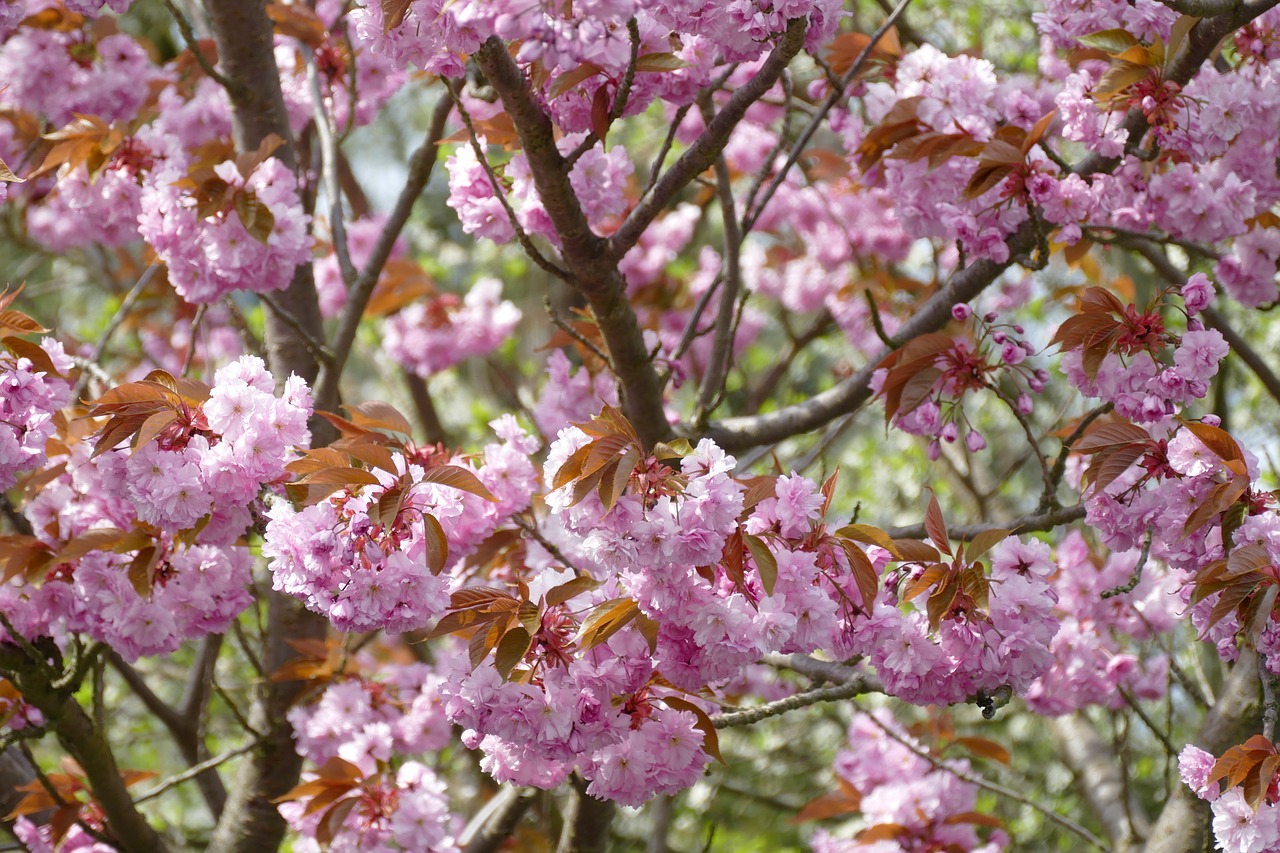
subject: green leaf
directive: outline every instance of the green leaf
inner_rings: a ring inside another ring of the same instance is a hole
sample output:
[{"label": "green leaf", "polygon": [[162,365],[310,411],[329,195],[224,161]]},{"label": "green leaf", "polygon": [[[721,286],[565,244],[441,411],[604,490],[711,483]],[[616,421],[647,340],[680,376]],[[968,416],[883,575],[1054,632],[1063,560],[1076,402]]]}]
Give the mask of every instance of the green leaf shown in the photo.
[{"label": "green leaf", "polygon": [[755,562],[762,584],[767,595],[772,595],[776,582],[778,570],[777,560],[765,542],[758,536],[747,534],[742,537]]}]

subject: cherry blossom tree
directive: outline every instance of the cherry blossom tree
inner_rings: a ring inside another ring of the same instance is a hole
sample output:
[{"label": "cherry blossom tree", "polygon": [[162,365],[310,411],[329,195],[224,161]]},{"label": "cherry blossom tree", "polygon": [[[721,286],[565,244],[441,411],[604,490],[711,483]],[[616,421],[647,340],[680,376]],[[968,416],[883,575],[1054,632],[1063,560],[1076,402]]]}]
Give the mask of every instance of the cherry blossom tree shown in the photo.
[{"label": "cherry blossom tree", "polygon": [[[804,841],[817,851],[1069,849],[1170,852],[1280,850],[1280,513],[1268,416],[1280,400],[1265,312],[1280,302],[1280,15],[1273,0],[1048,0],[974,44],[932,7],[830,0],[206,0],[10,0],[0,3],[0,249],[9,265],[0,311],[0,800],[7,830],[29,850],[480,851],[714,848],[706,792],[726,792],[786,820],[753,818],[769,850]],[[814,730],[803,781],[775,796],[763,777]],[[422,138],[404,158],[391,153],[408,127]]]}]

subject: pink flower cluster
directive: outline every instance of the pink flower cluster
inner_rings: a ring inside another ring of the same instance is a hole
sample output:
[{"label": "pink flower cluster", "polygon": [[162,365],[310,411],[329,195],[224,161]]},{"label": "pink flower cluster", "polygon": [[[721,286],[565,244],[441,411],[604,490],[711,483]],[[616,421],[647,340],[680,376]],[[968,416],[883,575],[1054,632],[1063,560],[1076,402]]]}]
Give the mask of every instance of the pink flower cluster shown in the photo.
[{"label": "pink flower cluster", "polygon": [[264,242],[247,231],[239,211],[230,208],[202,218],[197,214],[195,198],[179,182],[185,176],[173,166],[156,170],[143,191],[138,226],[142,235],[168,267],[170,280],[181,297],[192,303],[211,303],[236,290],[264,292],[287,288],[298,265],[309,262],[312,241],[307,231],[307,218],[301,208],[295,175],[276,158],[268,158],[245,179],[231,160],[216,166],[215,171],[233,190],[252,193],[257,203],[269,211],[273,224]]},{"label": "pink flower cluster", "polygon": [[[321,314],[328,319],[338,315],[346,303],[347,293],[336,250],[331,250],[314,263],[313,267]],[[345,229],[348,253],[353,265],[358,271],[364,269],[383,231],[386,219],[384,215],[372,215],[346,223]],[[393,245],[388,261],[397,261],[407,254],[407,243],[400,237]],[[387,279],[385,268],[379,286]]]},{"label": "pink flower cluster", "polygon": [[[627,19],[636,18],[641,38],[640,55],[670,51],[673,40],[692,47],[694,53],[721,54],[725,62],[747,62],[759,58],[784,31],[790,19],[807,19],[806,44],[815,50],[832,36],[842,8],[833,0],[789,0],[767,3],[762,0],[734,0],[726,5],[702,0],[645,5],[634,0],[607,0],[582,7],[541,6],[535,10],[520,2],[479,2],[445,3],[438,0],[413,0],[399,24],[388,28],[383,9],[375,2],[358,9],[351,15],[358,34],[401,63],[408,63],[433,73],[456,76],[463,73],[463,60],[492,35],[522,44],[516,59],[522,63],[541,62],[555,78],[588,62],[600,67],[613,89],[620,81],[631,53]],[[643,69],[635,75],[631,99],[640,110],[656,96],[678,93],[686,98],[705,81],[682,86],[680,78]]]},{"label": "pink flower cluster", "polygon": [[1081,350],[1074,350],[1064,355],[1061,364],[1069,382],[1088,396],[1112,403],[1118,415],[1141,424],[1166,423],[1184,407],[1207,394],[1210,382],[1230,349],[1218,330],[1201,328],[1193,319],[1173,349],[1171,365],[1157,361],[1150,352],[1143,350],[1127,357],[1116,352],[1108,353],[1092,378],[1084,371]]},{"label": "pink flower cluster", "polygon": [[460,654],[441,689],[450,722],[463,728],[463,745],[482,752],[481,768],[501,782],[554,789],[575,769],[588,781],[590,795],[628,805],[639,805],[656,794],[674,794],[694,784],[709,759],[702,749],[703,738],[694,714],[659,703],[665,694],[650,687],[655,671],[645,640],[635,628],[627,628],[566,666],[546,667],[537,685],[504,680],[491,665],[472,670]]},{"label": "pink flower cluster", "polygon": [[176,441],[165,436],[134,451],[125,465],[126,477],[112,488],[127,495],[141,519],[171,532],[189,528],[210,512],[216,517],[205,530],[206,541],[232,542],[249,526],[248,510],[264,484],[276,483],[283,477],[291,448],[309,445],[310,435],[307,422],[313,410],[310,392],[302,378],[290,375],[279,398],[275,394],[275,380],[256,356],[244,356],[217,371],[209,398],[192,417],[193,432]]},{"label": "pink flower cluster", "polygon": [[[526,234],[543,237],[555,244],[559,239],[554,226],[538,194],[527,159],[523,152],[515,152],[508,162],[494,169],[511,184],[502,188],[513,213],[508,213],[487,171],[470,144],[461,144],[446,161],[450,192],[447,204],[456,210],[465,233],[506,244],[516,237],[511,214]],[[569,177],[571,185],[590,226],[597,232],[606,233],[629,206],[628,181],[635,167],[623,146],[617,146],[607,151],[598,143],[574,161]],[[556,142],[562,153],[569,154],[585,135],[576,133],[564,136]],[[494,107],[472,99],[468,105],[479,114],[492,113]],[[487,141],[481,136],[479,142],[483,151]]]},{"label": "pink flower cluster", "polygon": [[[151,81],[161,79],[161,73],[139,43],[126,33],[116,33],[97,39],[88,31],[64,31],[24,27],[8,38],[0,47],[0,78],[7,82],[0,101],[4,106],[43,116],[55,129],[64,126],[80,114],[97,116],[107,122],[132,119],[146,101]],[[33,4],[13,3],[5,6],[20,8]]]},{"label": "pink flower cluster", "polygon": [[867,655],[879,674],[887,692],[914,704],[953,704],[983,694],[992,696],[1006,687],[1023,696],[1053,664],[1049,646],[1060,626],[1054,608],[1058,598],[1047,581],[1054,570],[1047,545],[1010,538],[997,546],[991,557],[989,605],[985,613],[977,609],[942,620],[936,631],[932,631],[924,609],[925,596],[914,599],[915,608],[905,611],[899,606],[898,593],[924,571],[923,566],[904,565],[901,576],[886,580],[886,595],[877,604],[871,618],[854,626],[853,652]]},{"label": "pink flower cluster", "polygon": [[[527,508],[537,486],[537,473],[528,458],[539,446],[508,414],[491,424],[502,441],[485,446],[480,464],[411,447],[395,456],[399,478],[381,469],[373,469],[381,484],[342,488],[316,504],[297,510],[283,499],[271,506],[262,553],[269,559],[275,589],[301,599],[309,609],[326,615],[339,630],[402,632],[423,627],[448,607],[452,573],[433,574],[428,565],[428,514],[444,529],[451,567],[459,567],[467,554],[516,513]],[[459,465],[472,471],[498,500],[491,503],[474,494],[424,479],[431,467],[443,464]],[[395,518],[382,519],[379,502],[389,489],[403,489],[403,498]]]},{"label": "pink flower cluster", "polygon": [[1140,555],[1137,550],[1111,554],[1101,568],[1096,564],[1082,535],[1073,530],[1058,544],[1054,585],[1061,625],[1051,644],[1052,667],[1031,686],[1025,700],[1036,713],[1050,715],[1069,713],[1092,703],[1119,709],[1127,705],[1120,688],[1139,699],[1159,699],[1165,692],[1169,664],[1164,654],[1145,652],[1139,661],[1139,644],[1175,628],[1183,613],[1180,576],[1151,560],[1141,568],[1141,576],[1131,590],[1123,591],[1139,566]]},{"label": "pink flower cluster", "polygon": [[83,167],[62,176],[55,189],[38,205],[28,207],[27,224],[29,235],[52,253],[66,253],[69,249],[93,245],[112,246],[124,245],[138,238],[137,217],[141,209],[142,186],[134,169],[125,167],[123,158],[116,158],[114,166],[91,178]]},{"label": "pink flower cluster", "polygon": [[[326,113],[339,133],[370,123],[390,98],[401,88],[409,77],[385,53],[377,51],[363,35],[367,30],[349,25],[346,15],[347,4],[339,0],[322,0],[314,5],[314,12],[324,34],[321,43],[311,48],[310,62],[314,62]],[[292,39],[277,36],[275,55],[280,72],[281,86],[292,130],[298,135],[315,116],[312,92],[307,70],[307,60]]]},{"label": "pink flower cluster", "polygon": [[[882,825],[896,826],[894,839],[876,842],[841,838],[826,830],[816,830],[810,842],[815,853],[838,853],[941,850],[964,850],[976,853],[1001,853],[1010,841],[1003,830],[992,831],[984,843],[967,818],[976,811],[978,786],[962,780],[945,767],[939,767],[907,747],[902,741],[913,743],[921,753],[927,748],[916,742],[885,710],[875,712],[874,719],[862,712],[856,715],[848,731],[849,748],[841,750],[834,763],[835,774],[860,794],[859,825],[867,829]],[[947,766],[963,773],[970,769],[968,761],[957,759],[948,761]],[[885,732],[892,731],[898,740]]]},{"label": "pink flower cluster", "polygon": [[[250,511],[263,485],[281,479],[289,447],[309,442],[310,394],[296,376],[287,381],[283,398],[274,396],[274,381],[258,358],[247,356],[218,371],[210,398],[186,421],[131,454],[126,450],[111,450],[92,457],[92,444],[75,442],[59,461],[64,469],[24,509],[40,539],[55,549],[95,531],[131,531],[141,522],[155,525],[160,533],[125,550],[95,550],[54,564],[41,584],[0,586],[0,600],[21,634],[30,637],[80,630],[108,644],[129,659],[173,651],[183,640],[223,630],[252,600],[248,589],[253,559],[249,547],[235,544],[252,522]],[[182,544],[173,534],[200,526],[195,545]]]},{"label": "pink flower cluster", "polygon": [[[674,685],[692,692],[704,684],[731,677],[768,651],[803,652],[839,646],[846,630],[838,591],[830,587],[824,571],[838,559],[830,548],[824,554],[803,543],[820,519],[821,495],[811,480],[798,476],[780,477],[776,496],[759,502],[743,529],[746,534],[767,538],[777,564],[777,579],[769,595],[754,574],[740,587],[722,566],[710,578],[698,572],[696,566],[718,566],[743,509],[744,487],[729,475],[737,461],[705,439],[679,465],[684,484],[676,494],[661,485],[664,473],[653,464],[643,477],[653,486],[623,495],[607,513],[594,494],[571,506],[572,488],[568,485],[546,494],[547,507],[563,522],[566,532],[581,541],[579,552],[588,558],[598,580],[616,576],[620,589],[636,601],[642,613],[660,622],[654,663]],[[543,476],[549,483],[567,456],[584,444],[587,436],[574,427],[563,429],[550,449]]]},{"label": "pink flower cluster", "polygon": [[315,702],[294,707],[287,715],[297,734],[299,754],[319,768],[336,757],[351,764],[361,773],[358,783],[345,796],[356,801],[324,846],[315,837],[328,808],[308,810],[308,799],[284,802],[278,807],[294,831],[303,836],[295,846],[299,851],[373,851],[389,853],[426,850],[450,853],[458,849],[455,839],[461,827],[457,817],[450,812],[445,783],[424,763],[409,757],[440,750],[450,742],[451,734],[439,690],[441,679],[426,666],[398,664],[377,678],[353,678],[332,682]]},{"label": "pink flower cluster", "polygon": [[[248,589],[253,558],[248,548],[226,544],[184,546],[165,535],[152,543],[121,554],[99,549],[54,565],[45,578],[35,584],[0,584],[0,604],[21,635],[30,638],[81,631],[110,646],[128,660],[173,651],[183,640],[225,630],[230,621],[253,601]],[[24,508],[40,539],[57,550],[63,543],[100,530],[131,530],[137,516],[121,484],[128,478],[126,457],[119,453],[106,453],[90,459],[91,445],[74,444],[68,457],[54,460],[65,464],[65,470]],[[131,577],[134,560],[145,560],[144,547],[157,548],[144,595]]]},{"label": "pink flower cluster", "polygon": [[[905,432],[930,438],[927,454],[932,461],[940,457],[942,443],[952,444],[962,437],[969,452],[978,452],[987,448],[986,438],[970,425],[963,404],[966,395],[984,390],[995,395],[1002,375],[1012,386],[1028,389],[1007,402],[1020,417],[1031,415],[1034,405],[1032,395],[1042,392],[1049,375],[1046,369],[1033,367],[1027,360],[1037,349],[1024,336],[1023,326],[996,322],[999,318],[995,311],[978,317],[967,303],[953,306],[952,317],[959,322],[973,321],[976,339],[956,338],[950,348],[939,353],[934,361],[937,378],[922,399],[916,398],[908,410],[898,409],[893,418],[893,425]],[[872,388],[879,394],[888,380],[890,370],[882,369],[873,376]]]},{"label": "pink flower cluster", "polygon": [[549,355],[546,366],[547,380],[533,408],[533,415],[536,425],[543,436],[554,437],[562,429],[572,424],[587,421],[606,405],[617,407],[619,403],[617,384],[605,370],[593,376],[585,366],[574,369],[563,350],[555,349]]},{"label": "pink flower cluster", "polygon": [[427,300],[413,303],[386,319],[383,325],[383,347],[389,356],[408,370],[424,378],[470,358],[487,355],[499,347],[510,335],[521,318],[521,312],[512,302],[501,299],[502,283],[495,278],[481,278],[475,282],[462,300],[453,294],[442,294]]},{"label": "pink flower cluster", "polygon": [[46,442],[55,432],[54,415],[70,402],[70,384],[58,374],[68,372],[74,364],[57,341],[45,337],[40,346],[57,373],[51,374],[38,368],[29,358],[19,357],[0,347],[0,493],[13,486],[19,474],[44,466],[46,460]]},{"label": "pink flower cluster", "polygon": [[1221,792],[1221,782],[1207,783],[1216,761],[1213,755],[1193,745],[1187,745],[1179,755],[1179,772],[1182,780],[1201,799],[1209,802],[1213,814],[1212,829],[1216,849],[1229,853],[1264,853],[1280,848],[1280,803],[1264,801],[1256,811],[1246,800],[1241,788],[1235,787]]}]

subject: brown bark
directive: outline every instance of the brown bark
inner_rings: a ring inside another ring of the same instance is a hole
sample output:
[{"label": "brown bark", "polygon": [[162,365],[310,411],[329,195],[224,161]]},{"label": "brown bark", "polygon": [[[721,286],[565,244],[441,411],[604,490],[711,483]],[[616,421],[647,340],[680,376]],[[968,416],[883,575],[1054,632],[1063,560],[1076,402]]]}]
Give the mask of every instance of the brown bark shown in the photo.
[{"label": "brown bark", "polygon": [[[77,683],[62,687],[55,686],[49,664],[34,660],[28,652],[11,645],[0,645],[0,669],[12,680],[27,702],[40,710],[48,727],[54,731],[61,746],[83,769],[90,788],[106,819],[106,825],[117,847],[125,853],[163,853],[168,849],[163,839],[136,808],[122,779],[113,753],[105,737],[74,698]],[[56,662],[60,656],[51,641],[44,641],[39,647],[39,653]]]},{"label": "brown bark", "polygon": [[586,793],[586,783],[575,775],[570,781],[570,797],[565,811],[563,828],[556,853],[599,853],[607,848],[610,828],[617,806],[612,802],[597,799]]},{"label": "brown bark", "polygon": [[[303,686],[300,682],[268,682],[261,690],[250,713],[251,726],[267,735],[241,767],[208,849],[222,853],[260,853],[278,848],[287,829],[272,800],[296,785],[303,763],[294,746],[293,730],[284,716]],[[218,48],[221,70],[230,83],[236,144],[241,151],[253,151],[266,136],[274,133],[287,141],[274,155],[293,169],[297,164],[273,51],[273,31],[264,0],[206,0],[207,17]],[[288,289],[275,298],[301,328],[297,328],[274,311],[266,311],[266,347],[270,369],[280,382],[293,372],[313,384],[321,367],[305,340],[323,341],[324,335],[311,266],[300,265]],[[287,640],[325,637],[328,623],[320,616],[306,610],[298,600],[274,592],[268,593],[268,633],[263,665],[270,674],[296,656]],[[319,444],[328,434],[312,423]],[[334,400],[317,400],[318,407],[332,407]]]},{"label": "brown bark", "polygon": [[516,129],[541,200],[561,239],[562,253],[575,287],[583,294],[591,308],[606,345],[623,394],[623,409],[648,447],[672,435],[662,406],[662,390],[635,314],[625,292],[625,284],[617,267],[617,259],[608,253],[608,241],[592,232],[569,180],[569,165],[557,149],[551,120],[531,96],[524,75],[512,59],[503,40],[491,37],[475,55],[475,60],[499,96]]}]

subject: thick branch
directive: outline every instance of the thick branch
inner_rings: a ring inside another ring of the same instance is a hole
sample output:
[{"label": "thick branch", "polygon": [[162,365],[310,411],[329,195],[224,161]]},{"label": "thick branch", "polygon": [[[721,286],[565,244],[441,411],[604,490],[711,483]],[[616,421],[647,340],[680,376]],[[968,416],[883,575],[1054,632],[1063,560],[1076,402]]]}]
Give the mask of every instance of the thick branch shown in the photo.
[{"label": "thick branch", "polygon": [[564,824],[556,853],[599,853],[607,848],[609,829],[616,811],[616,805],[611,801],[597,799],[586,793],[586,784],[576,775],[570,779],[571,787],[570,796],[564,815]]},{"label": "thick branch", "polygon": [[[948,531],[954,540],[967,541],[981,533],[995,529],[1007,529],[1018,535],[1034,532],[1045,531],[1083,519],[1086,514],[1086,507],[1080,503],[1071,507],[1051,509],[1047,511],[1030,513],[1005,522],[984,523],[954,527]],[[928,535],[923,524],[903,527],[887,528],[886,532],[893,538],[925,539]]]},{"label": "thick branch", "polygon": [[[860,409],[872,396],[871,381],[878,364],[893,351],[887,346],[853,376],[801,403],[761,415],[730,418],[714,423],[702,434],[731,452],[762,444],[769,444],[819,427],[839,416]],[[954,273],[943,287],[936,293],[898,330],[894,340],[900,344],[926,333],[936,331],[951,321],[951,307],[957,303],[971,301],[994,281],[1010,265],[982,259]],[[1029,251],[1036,245],[1035,226],[1029,221],[1009,241],[1011,258]]]},{"label": "thick branch", "polygon": [[473,816],[459,838],[459,843],[463,848],[464,853],[495,853],[514,832],[538,793],[535,788],[507,786],[502,789]]},{"label": "thick branch", "polygon": [[[712,349],[697,401],[697,418],[700,422],[711,412],[722,397],[733,350],[734,322],[741,285],[740,258],[741,241],[729,167],[723,156],[718,156],[715,163],[715,171],[724,232],[723,239],[724,261],[723,278]],[[710,105],[706,112],[710,116]]]},{"label": "thick branch", "polygon": [[[273,682],[263,685],[250,713],[252,728],[267,735],[241,768],[230,798],[215,829],[209,848],[216,853],[251,853],[277,849],[287,828],[272,801],[294,787],[301,773],[302,761],[294,746],[291,727],[285,716],[302,686],[297,682]],[[205,6],[224,74],[229,79],[237,148],[252,152],[269,133],[290,141],[291,135],[274,55],[272,24],[266,13],[266,0],[206,0]],[[314,384],[320,367],[316,357],[306,345],[308,337],[323,342],[324,333],[310,264],[299,265],[289,287],[275,299],[303,329],[297,331],[276,312],[266,312],[266,346],[270,368],[280,382],[292,372]],[[272,592],[268,597],[268,625],[264,664],[271,673],[295,656],[287,640],[324,637],[328,623],[293,599]],[[317,408],[332,409],[336,403],[336,378],[316,393]],[[291,142],[275,153],[289,168],[297,169],[297,154]],[[312,426],[317,444],[323,444],[330,433],[319,419]]]},{"label": "thick branch", "polygon": [[[875,368],[890,351],[886,348],[857,373],[834,387],[802,403],[763,415],[725,419],[703,433],[731,452],[760,444],[770,444],[813,429],[859,408],[871,398],[870,380]],[[902,344],[922,334],[940,329],[948,322],[951,305],[973,299],[993,282],[1010,264],[982,260],[954,273],[945,286],[902,326],[895,338],[897,343]],[[1175,60],[1167,77],[1174,82],[1185,85],[1228,33],[1277,4],[1280,0],[1261,0],[1242,5],[1234,14],[1200,21],[1191,31],[1181,55]],[[1033,217],[1008,239],[1009,257],[1015,259],[1031,251],[1038,243],[1037,226]],[[1119,163],[1118,159],[1091,154],[1072,169],[1076,174],[1086,175],[1112,171]],[[1140,109],[1133,109],[1124,117],[1122,127],[1129,131],[1130,147],[1135,148],[1148,127],[1147,118]]]},{"label": "thick branch", "polygon": [[[9,815],[26,794],[17,789],[37,780],[36,769],[17,745],[12,745],[0,752],[0,815]],[[49,810],[30,817],[37,824],[47,823],[53,811]],[[0,817],[0,825],[9,830],[13,822]]]},{"label": "thick branch", "polygon": [[1240,0],[1159,0],[1162,4],[1173,10],[1186,15],[1203,18],[1216,16],[1236,11],[1242,5]]},{"label": "thick branch", "polygon": [[[118,848],[127,853],[158,853],[168,850],[160,836],[136,808],[123,782],[113,753],[102,732],[98,730],[74,697],[75,684],[62,689],[57,688],[48,680],[48,668],[30,658],[26,652],[12,645],[0,645],[0,670],[10,677],[27,702],[39,709],[61,745],[82,767],[91,789],[106,818],[106,822]],[[56,649],[50,648],[49,654],[56,655]]]},{"label": "thick branch", "polygon": [[552,121],[531,97],[524,76],[499,38],[490,38],[475,55],[475,60],[499,96],[516,129],[541,200],[560,238],[563,258],[571,274],[573,285],[584,295],[591,308],[605,342],[624,394],[624,411],[648,446],[669,437],[672,432],[663,411],[661,386],[616,264],[620,256],[609,253],[607,241],[592,232],[569,180],[569,166],[556,146]]},{"label": "thick branch", "polygon": [[[1233,667],[1216,701],[1202,723],[1193,743],[1211,753],[1220,755],[1229,748],[1242,743],[1261,730],[1261,711],[1257,658],[1254,652],[1245,649]],[[1206,849],[1211,812],[1208,804],[1198,798],[1186,785],[1176,784],[1173,789],[1150,834],[1144,853],[1194,853]]]},{"label": "thick branch", "polygon": [[[1054,719],[1052,725],[1059,751],[1065,763],[1075,775],[1078,790],[1098,820],[1114,849],[1122,853],[1134,850],[1138,840],[1148,829],[1138,803],[1133,802],[1125,808],[1125,783],[1115,759],[1115,750],[1100,737],[1091,722],[1079,713]],[[1138,826],[1131,826],[1129,816],[1131,812],[1137,816]]]},{"label": "thick branch", "polygon": [[716,715],[711,718],[715,728],[720,729],[752,725],[765,719],[823,702],[836,701],[874,692],[883,692],[883,687],[875,675],[863,674],[835,686],[818,688],[800,693],[772,702],[738,711]]},{"label": "thick branch", "polygon": [[1280,379],[1261,356],[1230,323],[1224,315],[1211,306],[1202,310],[1201,314],[1207,325],[1220,333],[1235,355],[1249,367],[1273,399],[1280,403]]}]

